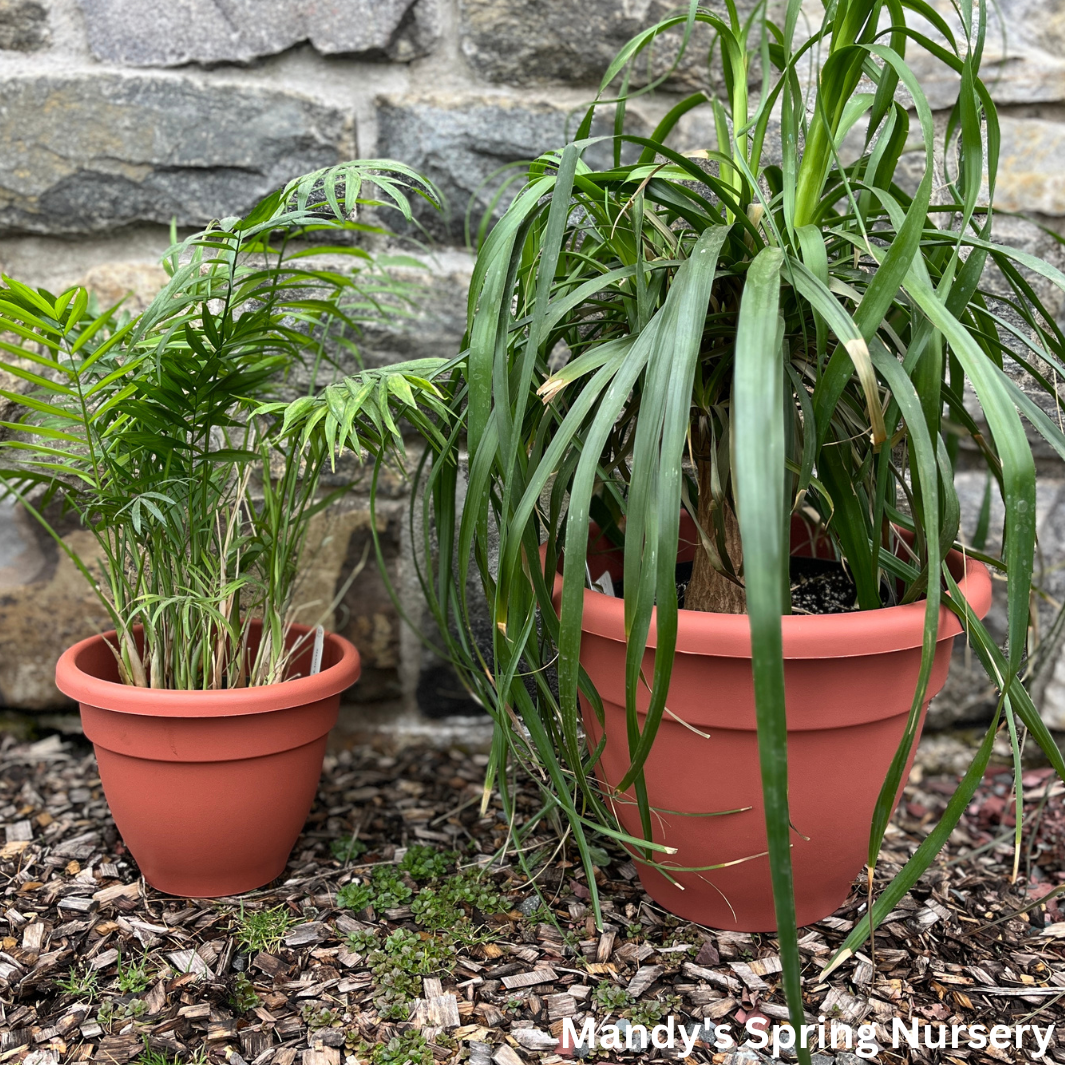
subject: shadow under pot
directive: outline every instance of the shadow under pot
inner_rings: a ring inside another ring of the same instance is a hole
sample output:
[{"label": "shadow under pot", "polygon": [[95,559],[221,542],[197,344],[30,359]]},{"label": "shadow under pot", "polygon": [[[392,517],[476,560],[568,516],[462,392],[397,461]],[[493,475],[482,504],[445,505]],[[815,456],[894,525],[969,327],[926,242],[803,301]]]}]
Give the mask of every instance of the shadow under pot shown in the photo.
[{"label": "shadow under pot", "polygon": [[[296,678],[279,684],[223,690],[161,690],[120,684],[115,657],[104,640],[114,640],[114,632],[86,639],[68,649],[57,663],[56,686],[79,703],[84,733],[93,743],[103,788],[117,828],[147,882],[159,891],[178,896],[215,897],[239,894],[265,885],[282,873],[312,805],[320,778],[328,733],[337,720],[340,697],[360,676],[360,654],[350,642],[335,634],[326,634],[320,673],[309,675],[313,636],[307,626],[292,625],[289,640],[303,640],[291,667]],[[260,632],[257,624],[250,639],[253,654]]]},{"label": "shadow under pot", "polygon": [[[675,660],[664,715],[645,767],[654,841],[677,849],[657,858],[675,882],[645,863],[636,862],[643,888],[659,903],[677,916],[719,929],[755,932],[775,930],[776,922],[768,859],[747,616],[680,610]],[[798,925],[815,923],[840,907],[865,864],[873,809],[907,721],[918,676],[926,607],[922,601],[874,610],[783,617],[792,853]],[[629,764],[625,703],[624,600],[585,588],[580,661],[604,702],[604,726],[581,696],[587,743],[592,750],[606,733],[605,747],[595,771],[625,830],[638,839],[644,837],[633,795],[615,793]],[[991,579],[984,565],[952,551],[947,564],[974,613],[984,618],[991,603]],[[959,619],[944,606],[940,612],[936,651],[921,722],[930,699],[942,688],[949,668],[953,639],[962,631]],[[593,581],[609,570],[615,581],[623,575],[623,554],[593,528],[588,563]],[[694,522],[682,515],[679,562],[691,561],[698,545]],[[653,617],[642,671],[653,676],[656,624]],[[811,555],[810,545],[793,529],[793,553]],[[637,704],[643,728],[649,696],[642,686]],[[562,576],[554,579],[554,607],[560,609]]]}]

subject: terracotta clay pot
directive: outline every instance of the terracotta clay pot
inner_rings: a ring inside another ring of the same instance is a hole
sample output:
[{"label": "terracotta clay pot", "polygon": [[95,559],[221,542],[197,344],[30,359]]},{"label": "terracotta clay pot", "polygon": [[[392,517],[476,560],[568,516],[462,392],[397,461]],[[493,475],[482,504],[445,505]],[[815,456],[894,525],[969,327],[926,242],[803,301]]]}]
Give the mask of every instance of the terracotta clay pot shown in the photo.
[{"label": "terracotta clay pot", "polygon": [[[766,845],[747,616],[680,610],[675,662],[666,705],[671,713],[664,716],[645,768],[655,841],[678,848],[676,854],[658,860],[675,867],[725,867],[670,874],[680,887],[652,868],[637,862],[642,885],[654,899],[674,914],[711,927],[752,932],[774,930],[775,918]],[[800,926],[820,920],[841,906],[865,863],[872,814],[879,791],[904,730],[919,670],[925,605],[921,602],[877,610],[818,616],[793,615],[782,618],[788,725],[789,788],[797,917]],[[625,708],[624,600],[585,589],[581,662],[604,702],[606,746],[595,771],[609,794],[629,766]],[[982,618],[991,604],[991,581],[985,566],[953,552],[948,564],[973,610]],[[942,607],[928,699],[941,689],[948,671],[954,637],[962,631],[957,616]],[[607,569],[615,579],[622,577],[622,552],[594,536],[588,559],[593,579]],[[614,807],[627,832],[642,838],[638,811],[630,794],[614,797]],[[691,560],[697,544],[693,522],[683,516],[679,560]],[[589,746],[597,745],[604,730],[582,697],[583,715]],[[652,619],[643,675],[652,677],[656,628]],[[649,698],[643,687],[637,701],[642,718]],[[554,587],[556,610],[560,604],[561,576]]]},{"label": "terracotta clay pot", "polygon": [[[132,687],[119,683],[115,658],[104,642],[112,633],[80,641],[64,653],[57,665],[56,682],[61,691],[79,702],[84,733],[93,742],[103,788],[118,830],[149,884],[168,894],[196,897],[228,896],[258,888],[281,874],[314,800],[329,731],[337,720],[340,694],[357,680],[361,663],[355,646],[338,635],[326,634],[320,673],[308,676],[313,638],[306,641],[292,668],[297,678],[277,685],[214,691],[177,691]],[[292,626],[292,640],[309,631],[303,626]]]}]

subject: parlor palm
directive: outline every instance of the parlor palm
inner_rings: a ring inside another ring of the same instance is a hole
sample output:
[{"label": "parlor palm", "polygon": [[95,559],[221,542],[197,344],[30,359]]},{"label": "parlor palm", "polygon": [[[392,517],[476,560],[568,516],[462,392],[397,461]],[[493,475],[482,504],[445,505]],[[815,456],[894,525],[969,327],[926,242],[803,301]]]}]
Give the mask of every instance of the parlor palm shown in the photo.
[{"label": "parlor palm", "polygon": [[[335,495],[319,492],[320,475],[331,459],[331,437],[289,432],[284,421],[303,408],[286,402],[285,389],[314,394],[336,377],[341,358],[359,361],[358,340],[363,324],[407,313],[416,292],[395,280],[387,257],[373,257],[363,245],[385,231],[356,212],[391,207],[411,216],[408,197],[414,189],[439,204],[434,188],[399,163],[362,161],[303,176],[264,199],[243,218],[223,219],[173,246],[163,261],[170,279],[142,314],[131,317],[118,306],[96,311],[86,290],[74,287],[56,295],[5,277],[0,288],[0,366],[23,386],[1,391],[13,411],[4,423],[2,486],[32,512],[89,581],[117,634],[116,658],[123,683],[159,688],[208,689],[277,683],[286,679],[294,648],[288,634],[293,621],[315,624],[328,603],[310,612],[297,595],[299,565],[311,520]],[[349,409],[342,429],[348,444],[376,455],[403,445],[396,420],[404,411],[432,432],[413,404],[416,392],[430,408],[436,400],[417,363],[391,372],[363,370],[342,387]],[[55,508],[74,512],[96,541],[96,556],[81,557],[56,529]],[[258,620],[264,631],[256,649],[249,644]]]}]

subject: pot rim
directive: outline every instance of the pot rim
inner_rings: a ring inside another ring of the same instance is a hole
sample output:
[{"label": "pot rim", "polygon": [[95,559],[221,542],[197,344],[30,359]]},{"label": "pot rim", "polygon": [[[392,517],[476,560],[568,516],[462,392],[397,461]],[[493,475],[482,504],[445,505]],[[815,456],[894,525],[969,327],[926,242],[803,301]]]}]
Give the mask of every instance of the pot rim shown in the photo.
[{"label": "pot rim", "polygon": [[[336,633],[325,633],[325,641],[339,651],[339,661],[316,674],[300,677],[277,684],[235,689],[205,690],[152,689],[126,685],[94,676],[82,668],[81,663],[93,647],[117,632],[112,630],[80,641],[69,648],[59,658],[56,668],[56,685],[64,694],[81,703],[120,713],[150,717],[203,718],[249,715],[306,706],[340,694],[358,679],[361,667],[359,652],[350,641]],[[293,624],[291,630],[302,635],[313,630],[310,626]]]},{"label": "pot rim", "polygon": [[[921,647],[926,609],[924,600],[908,604],[842,614],[781,616],[784,659],[819,659],[865,656]],[[678,613],[676,652],[750,659],[752,651],[748,614],[736,615],[680,609]],[[625,644],[624,600],[585,587],[581,631]],[[952,550],[948,557],[965,570],[957,584],[974,613],[982,620],[991,606],[992,582],[985,564]],[[937,643],[953,638],[964,631],[960,619],[944,605],[940,607]],[[657,647],[657,611],[653,609],[647,641],[648,650]],[[561,605],[562,575],[557,573],[554,580],[552,598],[557,613]]]}]

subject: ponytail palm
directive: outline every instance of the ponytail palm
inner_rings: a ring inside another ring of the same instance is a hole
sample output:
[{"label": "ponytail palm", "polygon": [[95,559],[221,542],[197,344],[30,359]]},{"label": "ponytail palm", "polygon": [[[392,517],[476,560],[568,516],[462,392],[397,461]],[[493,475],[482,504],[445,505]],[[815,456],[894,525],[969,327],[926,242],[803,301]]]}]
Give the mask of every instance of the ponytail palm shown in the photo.
[{"label": "ponytail palm", "polygon": [[[854,950],[928,865],[960,816],[988,760],[995,730],[1004,718],[1013,738],[1025,726],[1064,776],[1065,764],[1018,679],[1025,653],[1035,537],[1035,468],[1023,419],[1065,457],[1065,436],[1011,376],[1020,367],[1060,406],[1050,376],[1065,373],[1065,339],[1028,280],[1032,274],[1065,288],[1065,276],[1043,262],[995,243],[988,197],[994,195],[999,139],[995,107],[978,73],[985,32],[985,6],[961,0],[959,33],[922,0],[836,0],[812,37],[798,38],[801,0],[790,0],[777,23],[761,7],[744,23],[729,0],[727,18],[693,8],[639,35],[619,55],[570,145],[535,162],[524,188],[481,246],[471,284],[467,344],[450,375],[451,436],[426,454],[414,502],[424,538],[424,586],[453,660],[498,722],[490,776],[524,765],[541,781],[547,809],[560,812],[586,864],[593,829],[624,840],[637,861],[656,860],[642,770],[664,712],[676,644],[678,520],[683,507],[699,520],[706,563],[723,581],[742,588],[750,625],[768,839],[786,988],[796,1024],[802,1015],[791,877],[781,615],[788,613],[789,523],[796,513],[821,526],[847,563],[860,609],[878,609],[886,586],[900,603],[924,599],[926,624],[912,711],[870,827],[869,878],[917,731],[931,670],[941,604],[956,612],[1001,696],[995,721],[941,824],[888,888],[834,964]],[[583,746],[578,695],[602,707],[579,663],[585,563],[592,520],[623,547],[630,769],[618,789],[634,789],[647,839],[625,837],[594,777],[598,753]],[[960,537],[953,467],[963,440],[981,453],[1006,507],[1002,557],[986,560],[1008,575],[1008,644],[1001,651],[965,603],[943,562]],[[625,97],[605,99],[664,29],[710,25],[726,88],[720,100],[698,93],[676,104],[648,138],[624,134]],[[958,76],[958,97],[938,142],[933,112],[905,56],[923,50]],[[585,163],[594,111],[609,104],[616,112],[615,167],[595,171]],[[717,142],[685,154],[668,146],[679,119],[696,107],[712,113]],[[490,616],[491,647],[478,646],[468,578],[475,564]],[[898,178],[903,153],[917,150],[924,166],[915,189]],[[653,676],[641,674],[653,610],[657,612]],[[767,162],[771,119],[780,122],[780,162]],[[552,603],[552,579],[564,553],[565,574],[558,613]],[[906,23],[915,13],[936,30],[934,40]],[[639,686],[650,690],[647,713],[636,714]],[[993,268],[1006,283],[992,293],[986,275]],[[728,525],[736,514],[741,552]]]}]

